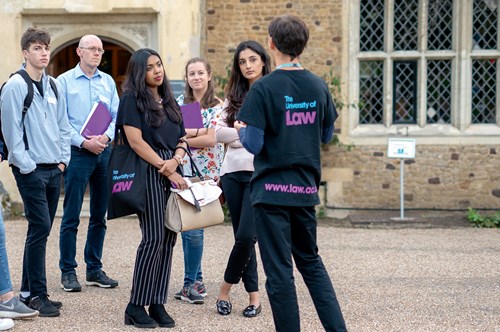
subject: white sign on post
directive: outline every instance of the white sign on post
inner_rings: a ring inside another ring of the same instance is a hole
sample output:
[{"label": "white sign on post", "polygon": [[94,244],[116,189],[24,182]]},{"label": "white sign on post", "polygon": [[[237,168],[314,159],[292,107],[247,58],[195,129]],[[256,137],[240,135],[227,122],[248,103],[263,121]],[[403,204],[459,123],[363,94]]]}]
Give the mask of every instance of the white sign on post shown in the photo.
[{"label": "white sign on post", "polygon": [[[410,158],[415,158],[415,149],[416,143],[415,139],[403,138],[389,138],[388,145],[388,149],[387,156],[390,158],[397,158],[401,159]],[[410,220],[413,218],[405,218],[404,215],[404,164],[402,160],[400,162],[400,218],[391,218],[391,219],[403,221],[404,220]]]},{"label": "white sign on post", "polygon": [[389,138],[387,156],[390,158],[415,158],[415,148],[416,144],[415,139],[391,138]]}]

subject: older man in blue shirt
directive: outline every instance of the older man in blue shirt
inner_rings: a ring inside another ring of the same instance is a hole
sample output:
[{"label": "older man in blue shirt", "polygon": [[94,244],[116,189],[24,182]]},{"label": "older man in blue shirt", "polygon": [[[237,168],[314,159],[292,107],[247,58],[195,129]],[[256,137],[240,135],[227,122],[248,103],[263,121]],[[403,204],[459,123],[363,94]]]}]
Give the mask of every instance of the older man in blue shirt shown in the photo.
[{"label": "older man in blue shirt", "polygon": [[[80,222],[80,214],[87,185],[90,187],[90,214],[87,237],[84,253],[86,265],[86,284],[107,288],[113,288],[118,285],[118,281],[111,279],[102,270],[102,256],[106,227],[105,215],[107,210],[108,191],[107,184],[107,167],[112,148],[109,143],[114,139],[115,124],[119,100],[115,82],[111,76],[98,70],[104,51],[102,42],[96,35],[87,35],[82,37],[76,51],[81,60],[76,67],[60,75],[58,79],[63,88],[62,94],[66,97],[68,118],[71,125],[71,163],[64,173],[64,188],[65,192],[63,217],[60,230],[60,263],[62,288],[68,292],[76,292],[81,291],[81,286],[77,278],[76,271],[77,263],[75,258],[78,227]],[[103,103],[110,112],[112,120],[105,132],[100,135],[84,138],[80,133],[82,127],[94,104],[99,102]]]}]

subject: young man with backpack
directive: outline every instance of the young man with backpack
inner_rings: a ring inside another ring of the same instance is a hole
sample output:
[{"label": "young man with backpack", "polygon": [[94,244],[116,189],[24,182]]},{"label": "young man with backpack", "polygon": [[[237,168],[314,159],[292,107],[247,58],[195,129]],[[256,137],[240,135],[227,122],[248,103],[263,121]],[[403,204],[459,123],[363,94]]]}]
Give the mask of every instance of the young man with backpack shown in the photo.
[{"label": "young man with backpack", "polygon": [[[59,309],[62,304],[48,299],[46,280],[46,243],[52,227],[60,195],[61,177],[70,160],[70,130],[64,97],[56,94],[60,87],[58,83],[50,83],[51,78],[44,71],[50,61],[50,35],[45,31],[29,27],[24,33],[21,40],[21,47],[25,62],[22,69],[26,72],[31,80],[28,84],[20,74],[13,75],[3,87],[0,98],[1,120],[1,129],[8,152],[8,162],[12,169],[23,202],[28,228],[24,251],[21,291],[21,300],[32,308],[39,311],[40,317],[52,317],[61,315]],[[28,109],[23,112],[24,101],[33,87],[33,97]]]},{"label": "young man with backpack", "polygon": [[234,126],[239,132],[241,144],[254,155],[254,171],[250,184],[250,190],[257,235],[263,266],[267,276],[266,287],[277,331],[296,332],[301,331],[298,305],[293,274],[293,261],[302,276],[312,298],[314,305],[325,331],[346,331],[344,319],[330,278],[318,253],[317,240],[317,223],[315,213],[315,205],[319,204],[318,189],[321,176],[320,143],[330,142],[337,113],[327,86],[323,80],[304,68],[298,60],[308,41],[309,31],[304,22],[296,16],[284,15],[272,20],[268,29],[270,54],[276,64],[276,70],[257,81],[249,91],[237,117],[238,122]]}]

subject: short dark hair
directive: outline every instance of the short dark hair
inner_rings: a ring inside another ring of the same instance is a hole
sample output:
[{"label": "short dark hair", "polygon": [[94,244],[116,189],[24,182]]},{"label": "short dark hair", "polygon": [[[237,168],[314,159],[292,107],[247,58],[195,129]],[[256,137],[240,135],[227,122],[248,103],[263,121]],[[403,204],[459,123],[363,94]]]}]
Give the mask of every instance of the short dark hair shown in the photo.
[{"label": "short dark hair", "polygon": [[282,53],[291,56],[292,60],[301,55],[309,39],[309,31],[303,20],[298,17],[291,15],[283,15],[273,19],[269,25],[268,30],[269,34],[272,39],[275,46]]},{"label": "short dark hair", "polygon": [[28,50],[32,43],[40,43],[46,46],[50,46],[51,38],[49,33],[43,30],[31,27],[30,26],[23,34],[21,40],[21,48],[24,52],[24,50]]}]

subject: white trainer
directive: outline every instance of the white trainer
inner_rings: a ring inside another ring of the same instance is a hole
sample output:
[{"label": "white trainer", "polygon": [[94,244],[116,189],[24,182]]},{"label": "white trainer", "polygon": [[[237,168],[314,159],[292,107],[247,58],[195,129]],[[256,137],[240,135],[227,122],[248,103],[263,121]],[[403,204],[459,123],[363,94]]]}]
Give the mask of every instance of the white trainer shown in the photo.
[{"label": "white trainer", "polygon": [[0,318],[0,331],[2,331],[10,329],[14,326],[14,322],[12,319],[8,318]]}]

